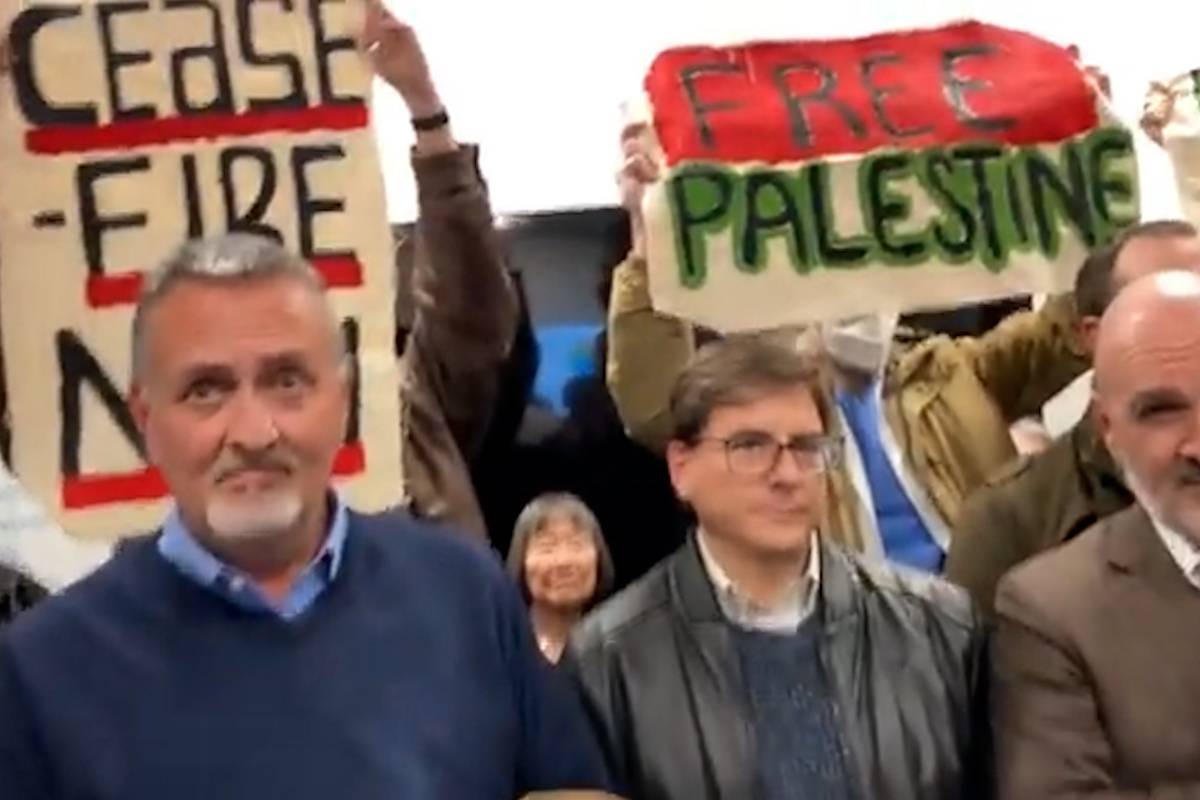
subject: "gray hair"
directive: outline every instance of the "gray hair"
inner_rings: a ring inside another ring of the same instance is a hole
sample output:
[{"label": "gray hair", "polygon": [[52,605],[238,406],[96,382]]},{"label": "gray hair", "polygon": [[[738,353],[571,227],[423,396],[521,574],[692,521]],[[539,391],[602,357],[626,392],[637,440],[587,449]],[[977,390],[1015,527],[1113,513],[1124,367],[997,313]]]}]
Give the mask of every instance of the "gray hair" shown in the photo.
[{"label": "gray hair", "polygon": [[603,536],[599,522],[587,505],[575,495],[568,493],[546,493],[537,497],[525,506],[516,522],[506,561],[506,568],[519,587],[526,602],[531,601],[525,577],[525,566],[526,554],[533,536],[555,517],[565,517],[590,535],[597,553],[597,576],[596,589],[589,605],[593,605],[611,592],[615,579],[615,572],[610,552]]},{"label": "gray hair", "polygon": [[345,361],[346,345],[335,315],[325,296],[322,278],[310,263],[269,238],[245,233],[229,233],[209,238],[188,241],[172,253],[152,272],[146,275],[133,318],[132,341],[132,367],[135,380],[144,374],[146,353],[146,331],[148,315],[177,284],[187,281],[218,283],[240,283],[278,277],[293,279],[320,296],[327,312],[337,348],[338,361]]}]

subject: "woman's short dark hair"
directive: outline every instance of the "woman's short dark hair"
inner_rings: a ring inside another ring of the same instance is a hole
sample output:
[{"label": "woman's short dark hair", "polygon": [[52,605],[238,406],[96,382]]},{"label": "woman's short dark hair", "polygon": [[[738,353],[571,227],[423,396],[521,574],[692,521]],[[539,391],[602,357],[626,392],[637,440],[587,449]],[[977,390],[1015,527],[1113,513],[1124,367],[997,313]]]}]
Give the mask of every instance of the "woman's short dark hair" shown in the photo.
[{"label": "woman's short dark hair", "polygon": [[735,334],[700,347],[676,381],[670,396],[670,411],[673,424],[673,439],[693,444],[704,430],[713,412],[719,408],[741,404],[773,391],[805,387],[810,389],[824,424],[828,427],[831,419],[825,388],[828,384],[828,375],[819,354],[811,348],[801,347],[796,332],[786,333]]},{"label": "woman's short dark hair", "polygon": [[527,504],[518,517],[506,561],[507,570],[519,587],[527,604],[531,601],[525,574],[526,555],[533,536],[555,517],[565,517],[590,535],[597,554],[597,574],[596,587],[587,607],[592,606],[608,595],[614,585],[615,572],[610,552],[605,541],[599,522],[593,513],[581,499],[570,493],[557,492],[542,494]]}]

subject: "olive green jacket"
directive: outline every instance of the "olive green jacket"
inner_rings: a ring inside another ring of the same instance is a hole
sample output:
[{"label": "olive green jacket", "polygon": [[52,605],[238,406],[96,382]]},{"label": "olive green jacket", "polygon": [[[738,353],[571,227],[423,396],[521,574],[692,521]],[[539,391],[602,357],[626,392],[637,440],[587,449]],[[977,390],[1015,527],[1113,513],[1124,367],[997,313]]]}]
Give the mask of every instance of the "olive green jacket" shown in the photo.
[{"label": "olive green jacket", "polygon": [[[897,471],[934,536],[946,550],[966,496],[1017,455],[1008,429],[1013,421],[1039,412],[1042,405],[1089,366],[1073,330],[1076,317],[1071,298],[1058,296],[1037,312],[1017,313],[980,338],[930,337],[911,347],[894,349],[882,386],[882,405],[888,423],[884,438],[891,443]],[[644,262],[629,260],[615,270],[609,313],[608,385],[629,434],[649,447],[662,448],[672,432],[668,401],[671,387],[694,351],[694,334],[688,323],[653,311]],[[853,452],[829,477],[830,501],[826,530],[834,539],[859,552],[882,553],[863,472]]]},{"label": "olive green jacket", "polygon": [[1068,541],[1104,518],[1125,508],[1135,502],[1106,448],[1095,434],[1090,418],[1086,417],[1074,429],[1057,439],[1046,451],[1011,462],[967,500],[960,517],[946,564],[946,577],[966,588],[982,610],[991,614],[997,585],[1004,574],[1030,557]]}]

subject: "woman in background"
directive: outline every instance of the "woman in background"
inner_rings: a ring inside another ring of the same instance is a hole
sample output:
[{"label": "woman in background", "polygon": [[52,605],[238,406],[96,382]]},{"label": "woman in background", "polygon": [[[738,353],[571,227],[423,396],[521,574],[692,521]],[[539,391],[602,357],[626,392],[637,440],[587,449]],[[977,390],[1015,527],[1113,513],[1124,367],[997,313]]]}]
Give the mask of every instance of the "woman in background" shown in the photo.
[{"label": "woman in background", "polygon": [[567,493],[542,494],[528,504],[517,518],[506,564],[530,608],[531,621],[540,650],[551,663],[557,663],[573,627],[583,614],[611,590],[614,577],[611,557],[595,516],[587,506],[575,496]]}]

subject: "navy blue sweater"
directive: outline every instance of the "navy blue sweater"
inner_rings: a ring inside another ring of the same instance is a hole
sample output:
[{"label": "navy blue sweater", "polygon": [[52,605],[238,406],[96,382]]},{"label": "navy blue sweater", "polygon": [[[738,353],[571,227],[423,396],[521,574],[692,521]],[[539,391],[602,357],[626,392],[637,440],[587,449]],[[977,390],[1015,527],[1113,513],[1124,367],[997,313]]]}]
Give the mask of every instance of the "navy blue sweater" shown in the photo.
[{"label": "navy blue sweater", "polygon": [[821,615],[813,613],[792,636],[734,628],[733,639],[740,658],[752,713],[756,743],[756,800],[784,800],[798,796],[823,800],[850,800],[854,797],[846,768],[833,698],[820,658]]},{"label": "navy blue sweater", "polygon": [[91,577],[18,619],[0,638],[0,796],[7,800],[277,800],[424,800],[506,800],[535,789],[607,787],[601,758],[574,694],[536,652],[521,599],[494,557],[476,545],[400,516],[352,517],[341,573],[310,610],[292,622],[240,609],[186,578],[160,556],[151,540],[132,544]]}]

